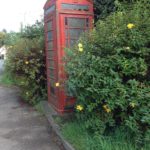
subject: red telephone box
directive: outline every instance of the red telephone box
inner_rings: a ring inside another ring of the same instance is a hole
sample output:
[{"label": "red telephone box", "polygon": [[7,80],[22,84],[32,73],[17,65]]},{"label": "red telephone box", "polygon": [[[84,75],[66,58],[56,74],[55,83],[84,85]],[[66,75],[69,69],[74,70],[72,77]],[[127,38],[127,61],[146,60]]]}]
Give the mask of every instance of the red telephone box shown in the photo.
[{"label": "red telephone box", "polygon": [[92,28],[93,20],[93,1],[91,0],[47,0],[47,1],[44,7],[44,12],[45,34],[46,55],[47,75],[48,97],[48,99],[49,103],[55,108],[57,112],[61,113],[71,111],[74,106],[74,102],[75,102],[74,98],[69,97],[65,92],[65,89],[63,85],[63,81],[65,80],[65,75],[63,67],[64,48],[73,46],[77,41],[82,33]]}]

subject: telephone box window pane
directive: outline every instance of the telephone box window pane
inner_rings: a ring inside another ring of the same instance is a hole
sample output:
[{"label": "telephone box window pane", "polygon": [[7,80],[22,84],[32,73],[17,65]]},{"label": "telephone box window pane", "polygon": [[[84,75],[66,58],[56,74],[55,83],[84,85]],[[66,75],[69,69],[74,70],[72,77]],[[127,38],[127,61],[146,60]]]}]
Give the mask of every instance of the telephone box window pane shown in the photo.
[{"label": "telephone box window pane", "polygon": [[87,17],[86,22],[86,27],[89,27],[89,19]]},{"label": "telephone box window pane", "polygon": [[62,5],[62,9],[76,10],[84,11],[88,11],[89,10],[89,6],[87,5],[71,4],[69,4],[63,3]]},{"label": "telephone box window pane", "polygon": [[52,50],[53,48],[53,41],[49,41],[51,42],[48,42],[48,50]]},{"label": "telephone box window pane", "polygon": [[55,95],[55,90],[54,86],[50,85],[50,90],[53,95]]},{"label": "telephone box window pane", "polygon": [[47,9],[45,11],[45,15],[49,14],[50,13],[55,10],[56,6],[54,5],[51,6]]},{"label": "telephone box window pane", "polygon": [[49,60],[50,64],[50,68],[55,68],[54,64],[54,60]]},{"label": "telephone box window pane", "polygon": [[51,21],[47,23],[47,25],[48,31],[52,30],[52,21]]},{"label": "telephone box window pane", "polygon": [[79,39],[79,38],[84,31],[85,30],[79,29],[71,29],[69,30],[70,38],[74,38]]},{"label": "telephone box window pane", "polygon": [[65,25],[68,25],[68,18],[66,16],[65,21]]},{"label": "telephone box window pane", "polygon": [[66,47],[69,48],[69,42],[68,41],[70,40],[66,39]]},{"label": "telephone box window pane", "polygon": [[46,33],[48,34],[48,41],[52,40],[53,39],[51,30],[50,32]]},{"label": "telephone box window pane", "polygon": [[51,94],[55,95],[55,89],[54,80],[50,79],[50,86]]},{"label": "telephone box window pane", "polygon": [[50,69],[50,77],[53,77],[54,79],[54,69]]},{"label": "telephone box window pane", "polygon": [[68,29],[66,29],[65,32],[66,37],[68,37]]},{"label": "telephone box window pane", "polygon": [[66,22],[67,19],[67,24],[65,23],[66,25],[65,33],[66,39],[66,47],[70,47],[74,46],[77,42],[77,41],[84,32],[88,30],[89,26],[89,19],[87,18],[67,18],[66,16],[65,21]]},{"label": "telephone box window pane", "polygon": [[48,51],[48,57],[51,59],[55,58],[54,57],[54,51]]},{"label": "telephone box window pane", "polygon": [[73,47],[77,42],[77,40],[70,40],[70,47]]},{"label": "telephone box window pane", "polygon": [[68,18],[68,25],[71,27],[84,28],[85,26],[85,19],[79,18]]},{"label": "telephone box window pane", "polygon": [[55,83],[53,79],[50,78],[50,83],[51,87],[55,88],[54,87],[54,83]]}]

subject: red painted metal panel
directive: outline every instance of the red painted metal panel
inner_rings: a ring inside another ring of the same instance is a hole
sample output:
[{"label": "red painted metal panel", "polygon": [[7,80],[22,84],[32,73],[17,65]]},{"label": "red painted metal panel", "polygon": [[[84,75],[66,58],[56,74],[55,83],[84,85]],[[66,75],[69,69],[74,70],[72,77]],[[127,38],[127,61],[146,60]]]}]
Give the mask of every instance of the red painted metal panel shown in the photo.
[{"label": "red painted metal panel", "polygon": [[[50,0],[45,4],[44,8],[45,14],[44,18],[45,26],[45,46],[46,50],[45,51],[46,55],[47,77],[48,99],[49,103],[60,113],[68,112],[72,111],[75,101],[75,99],[70,97],[66,95],[64,84],[63,84],[66,78],[63,63],[63,58],[65,54],[64,52],[64,48],[68,46],[69,48],[71,43],[77,41],[79,34],[87,29],[91,29],[92,28],[93,20],[93,2],[90,0]],[[75,24],[78,25],[82,25],[80,26],[74,26]],[[89,24],[87,27],[87,22],[89,22]],[[66,46],[66,42],[68,43]]]}]

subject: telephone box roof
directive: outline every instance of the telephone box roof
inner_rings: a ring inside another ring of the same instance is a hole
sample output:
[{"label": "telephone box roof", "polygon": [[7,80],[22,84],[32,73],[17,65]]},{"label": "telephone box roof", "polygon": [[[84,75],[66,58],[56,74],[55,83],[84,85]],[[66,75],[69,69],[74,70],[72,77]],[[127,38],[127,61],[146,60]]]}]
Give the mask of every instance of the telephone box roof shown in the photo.
[{"label": "telephone box roof", "polygon": [[64,3],[75,4],[89,4],[89,5],[93,4],[93,0],[47,0],[44,6],[44,9],[47,9],[50,5],[58,3],[56,4],[60,3]]}]

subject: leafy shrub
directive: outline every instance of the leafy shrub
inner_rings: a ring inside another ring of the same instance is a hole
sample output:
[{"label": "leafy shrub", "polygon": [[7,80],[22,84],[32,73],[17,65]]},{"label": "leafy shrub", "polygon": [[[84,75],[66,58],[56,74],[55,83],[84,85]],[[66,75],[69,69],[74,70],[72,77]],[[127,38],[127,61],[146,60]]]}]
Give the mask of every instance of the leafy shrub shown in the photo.
[{"label": "leafy shrub", "polygon": [[94,0],[94,8],[95,20],[97,20],[101,18],[101,19],[104,18],[110,14],[110,13],[115,11],[115,0]]},{"label": "leafy shrub", "polygon": [[15,80],[17,85],[19,85],[22,89],[22,95],[24,99],[33,104],[42,99],[42,98],[45,99],[46,95],[46,81],[45,66],[44,45],[44,32],[43,23],[37,22],[37,23],[31,26],[26,27],[19,35],[19,37],[15,43],[13,43],[13,46],[10,46],[7,56],[6,65],[6,71],[11,73],[12,76]]},{"label": "leafy shrub", "polygon": [[[73,145],[75,149],[80,150],[136,150],[136,147],[134,143],[133,142],[132,137],[130,137],[130,133],[126,132],[122,132],[121,130],[116,130],[113,134],[108,136],[98,135],[94,135],[88,132],[85,127],[80,121],[74,120],[70,120],[70,122],[65,123],[62,127],[62,133],[65,138]],[[143,148],[139,150],[148,150],[149,148],[147,147],[143,147]],[[62,122],[61,125],[63,124]]]},{"label": "leafy shrub", "polygon": [[112,131],[119,127],[129,131],[137,143],[148,143],[150,140],[150,102],[149,104],[150,96],[150,58],[150,4],[148,0],[141,0],[130,6],[125,8],[121,4],[120,10],[114,13],[102,21],[98,21],[95,29],[89,34],[81,38],[79,44],[70,50],[66,50],[67,55],[66,60],[66,71],[68,75],[68,80],[66,81],[67,91],[70,95],[76,97],[77,101],[77,113],[78,119],[82,120],[90,131],[98,133],[105,134],[109,131]]},{"label": "leafy shrub", "polygon": [[112,13],[112,12],[117,11],[118,8],[120,4],[117,2],[121,2],[125,4],[129,4],[127,5],[134,3],[135,1],[139,1],[137,0],[94,0],[94,12],[95,20],[97,21],[99,19],[103,19],[105,18]]}]

